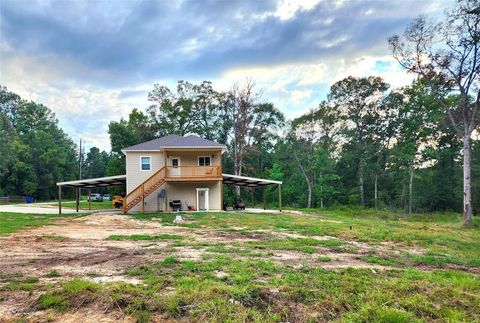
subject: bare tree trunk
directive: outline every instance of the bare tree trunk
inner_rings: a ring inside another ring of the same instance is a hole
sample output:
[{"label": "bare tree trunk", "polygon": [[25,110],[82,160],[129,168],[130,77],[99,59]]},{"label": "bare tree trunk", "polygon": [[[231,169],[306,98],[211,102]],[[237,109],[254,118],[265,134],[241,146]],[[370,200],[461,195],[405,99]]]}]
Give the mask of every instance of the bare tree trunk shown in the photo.
[{"label": "bare tree trunk", "polygon": [[463,164],[463,176],[464,186],[463,193],[464,197],[463,202],[464,212],[463,210],[464,218],[464,224],[471,224],[472,220],[471,190],[471,141],[470,134],[466,131],[464,135],[463,142],[463,153],[464,157]]},{"label": "bare tree trunk", "polygon": [[375,173],[374,189],[374,193],[375,207],[376,209],[378,206],[378,175],[379,174]]},{"label": "bare tree trunk", "polygon": [[408,210],[408,214],[410,214],[412,213],[413,195],[413,174],[414,176],[413,165],[410,169],[409,178],[409,199]]},{"label": "bare tree trunk", "polygon": [[305,170],[300,162],[300,161],[295,153],[293,154],[298,164],[301,171],[304,176],[307,183],[308,189],[308,193],[307,208],[311,208],[312,196],[312,186],[307,174],[306,174]]}]

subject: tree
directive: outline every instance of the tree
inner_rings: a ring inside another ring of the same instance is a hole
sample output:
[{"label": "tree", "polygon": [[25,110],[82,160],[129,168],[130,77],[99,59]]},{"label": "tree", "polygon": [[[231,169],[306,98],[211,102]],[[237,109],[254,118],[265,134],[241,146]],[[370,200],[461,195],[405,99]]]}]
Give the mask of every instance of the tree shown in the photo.
[{"label": "tree", "polygon": [[385,173],[386,164],[390,150],[389,150],[392,140],[395,136],[395,130],[397,127],[399,107],[402,105],[404,97],[400,92],[392,91],[377,104],[371,105],[370,110],[365,119],[366,128],[365,145],[366,157],[365,162],[369,171],[373,174],[374,184],[374,206],[378,208],[379,198],[379,181]]},{"label": "tree", "polygon": [[377,110],[382,101],[384,93],[389,87],[381,78],[371,76],[367,78],[362,78],[348,77],[332,85],[329,95],[329,100],[338,108],[338,114],[346,123],[345,133],[353,142],[356,150],[359,196],[360,205],[365,206],[364,188],[365,176],[366,148],[366,142],[369,122],[376,119],[370,115]]},{"label": "tree", "polygon": [[413,205],[413,182],[415,170],[422,166],[427,160],[425,153],[426,150],[435,145],[435,140],[434,135],[438,128],[438,123],[441,118],[441,110],[438,103],[438,99],[446,93],[438,92],[437,88],[431,87],[426,80],[421,79],[414,82],[411,86],[407,87],[402,90],[402,95],[404,99],[398,105],[398,117],[395,123],[396,134],[396,143],[392,149],[391,163],[399,170],[406,170],[408,173],[408,204],[405,208],[408,213],[412,213]]},{"label": "tree", "polygon": [[471,141],[472,135],[479,122],[480,90],[480,3],[476,0],[458,1],[456,8],[446,13],[444,20],[438,23],[427,21],[425,17],[419,17],[407,28],[403,36],[394,35],[389,40],[394,56],[400,64],[410,72],[424,77],[447,90],[456,91],[460,97],[458,104],[454,109],[444,105],[447,116],[457,132],[462,137],[463,145],[463,205],[464,223],[469,225],[472,221],[471,162]]},{"label": "tree", "polygon": [[[231,148],[230,152],[233,163],[233,170],[235,175],[242,175],[245,168],[245,160],[248,153],[257,152],[260,147],[273,147],[272,142],[276,137],[275,132],[282,128],[284,121],[284,115],[279,111],[270,103],[260,103],[261,92],[255,89],[255,82],[251,79],[247,79],[242,85],[238,84],[234,85],[230,92],[221,94],[221,115],[223,122],[222,132],[219,136],[225,138]],[[236,190],[238,197],[240,194],[240,189],[238,186]]]},{"label": "tree", "polygon": [[109,157],[108,153],[104,151],[100,151],[97,147],[92,147],[89,152],[88,152],[83,164],[84,178],[97,178],[106,176],[107,162],[108,164]]},{"label": "tree", "polygon": [[291,153],[297,163],[298,167],[306,181],[308,190],[307,207],[312,207],[312,197],[317,183],[319,184],[320,190],[319,194],[321,207],[323,207],[324,194],[328,191],[327,185],[331,180],[335,178],[332,173],[334,163],[332,157],[332,153],[334,149],[334,139],[338,118],[330,105],[326,102],[322,102],[317,109],[312,110],[308,113],[292,121],[292,130],[288,137],[291,149]]},{"label": "tree", "polygon": [[110,155],[107,167],[107,175],[114,175],[125,174],[125,157],[121,151],[121,149],[153,139],[155,138],[154,131],[150,123],[147,115],[135,108],[130,112],[128,120],[120,119],[120,121],[114,121],[110,122],[108,130],[110,137],[112,152]]},{"label": "tree", "polygon": [[10,194],[35,196],[40,199],[50,199],[55,197],[56,187],[56,182],[74,178],[77,157],[74,143],[58,126],[58,122],[51,110],[40,104],[24,101],[17,95],[7,91],[6,87],[0,87],[0,120],[2,135],[0,142],[0,148],[2,152],[0,159],[0,186],[5,193]]},{"label": "tree", "polygon": [[155,84],[153,90],[149,93],[148,99],[155,103],[148,108],[148,112],[151,124],[156,136],[160,137],[170,134],[177,134],[183,136],[189,134],[197,134],[207,139],[216,139],[218,129],[221,121],[219,117],[219,100],[218,93],[214,91],[211,82],[205,81],[198,85],[185,81],[178,81],[175,93],[165,86]]}]

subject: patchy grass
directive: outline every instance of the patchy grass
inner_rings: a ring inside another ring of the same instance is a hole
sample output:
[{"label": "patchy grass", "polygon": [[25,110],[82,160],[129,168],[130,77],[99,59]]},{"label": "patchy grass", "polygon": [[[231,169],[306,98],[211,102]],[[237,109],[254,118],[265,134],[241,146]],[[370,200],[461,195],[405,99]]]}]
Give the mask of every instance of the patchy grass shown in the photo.
[{"label": "patchy grass", "polygon": [[270,322],[290,321],[294,322],[339,320],[365,322],[370,321],[396,322],[431,321],[480,321],[480,279],[472,274],[449,271],[424,272],[414,269],[375,272],[353,268],[336,271],[327,271],[317,267],[280,265],[264,260],[240,260],[218,255],[209,261],[181,261],[173,257],[131,268],[126,273],[142,279],[145,285],[113,284],[100,285],[82,280],[75,280],[65,283],[60,290],[42,295],[37,302],[43,308],[76,308],[80,301],[89,303],[95,300],[104,303],[105,308],[120,306],[124,312],[147,319],[157,314],[166,319],[182,319],[218,322],[236,320],[240,321]]},{"label": "patchy grass", "polygon": [[30,214],[20,213],[0,212],[0,235],[12,233],[20,230],[26,228],[32,227],[36,227],[52,223],[56,219],[63,217],[77,217],[80,215],[67,215],[45,214]]},{"label": "patchy grass", "polygon": [[[402,255],[404,263],[421,264],[440,266],[451,264],[470,266],[480,266],[480,218],[474,217],[474,224],[468,227],[463,227],[461,215],[454,213],[418,214],[406,216],[402,214],[389,211],[366,209],[312,210],[305,210],[306,215],[289,214],[288,212],[280,214],[268,214],[239,212],[201,213],[188,214],[188,226],[192,228],[207,228],[225,231],[229,231],[233,228],[244,228],[238,232],[261,230],[266,230],[296,233],[307,237],[328,236],[336,238],[319,243],[307,239],[299,240],[291,239],[286,241],[278,239],[265,242],[254,242],[251,246],[260,249],[275,249],[296,250],[307,253],[313,253],[320,245],[333,248],[339,252],[356,253],[356,246],[342,246],[343,241],[356,241],[371,244],[398,244],[407,249],[421,248],[426,251],[426,255],[420,256],[414,253]],[[171,213],[148,213],[139,215],[132,215],[135,219],[148,220],[154,220],[171,224],[176,214]]]},{"label": "patchy grass", "polygon": [[51,278],[56,277],[60,277],[61,275],[59,271],[57,270],[52,270],[48,272],[45,276]]},{"label": "patchy grass", "polygon": [[320,262],[330,262],[332,261],[331,257],[322,255],[323,256],[320,256],[316,259]]},{"label": "patchy grass", "polygon": [[2,287],[0,287],[0,291],[24,291],[31,292],[38,286],[39,278],[30,276],[26,277],[22,275],[18,274],[16,275],[4,275],[0,276],[0,283],[4,283]]},{"label": "patchy grass", "polygon": [[[124,268],[123,274],[141,281],[138,285],[114,282],[99,284],[87,279],[64,280],[43,285],[36,279],[16,275],[0,277],[0,286],[7,291],[18,290],[39,291],[31,295],[35,307],[52,311],[77,311],[82,307],[100,308],[104,312],[118,310],[140,321],[279,322],[343,321],[348,322],[437,322],[480,321],[480,278],[475,274],[480,266],[480,228],[477,217],[472,227],[463,227],[457,214],[420,215],[406,216],[390,212],[369,210],[307,210],[307,214],[252,214],[241,212],[183,214],[187,222],[181,225],[191,227],[188,237],[173,234],[137,235],[111,235],[109,245],[118,240],[138,240],[143,247],[158,245],[157,240],[165,241],[164,248],[141,249],[155,256]],[[176,214],[167,213],[132,214],[137,219],[171,225]],[[334,267],[337,263],[348,264],[349,259],[355,264],[378,269]],[[283,251],[294,260],[277,260]],[[58,273],[45,275],[55,278]],[[20,284],[29,284],[22,289]],[[10,283],[11,289],[5,289]]]},{"label": "patchy grass", "polygon": [[[103,202],[92,201],[90,204],[90,210],[102,210],[115,209],[111,201],[101,201]],[[62,201],[62,208],[68,208],[75,209],[76,207],[76,201]],[[89,210],[89,204],[87,200],[81,200],[79,205],[79,209],[82,210]],[[58,205],[58,201],[56,202],[49,205],[59,206]]]}]

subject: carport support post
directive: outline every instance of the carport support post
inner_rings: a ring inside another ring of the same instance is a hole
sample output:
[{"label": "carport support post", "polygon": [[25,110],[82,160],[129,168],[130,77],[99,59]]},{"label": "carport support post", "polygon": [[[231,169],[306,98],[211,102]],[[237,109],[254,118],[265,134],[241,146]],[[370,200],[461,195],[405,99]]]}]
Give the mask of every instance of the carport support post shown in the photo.
[{"label": "carport support post", "polygon": [[264,187],[263,190],[263,209],[266,210],[266,187]]},{"label": "carport support post", "polygon": [[282,199],[281,184],[279,184],[278,187],[278,192],[279,196],[278,194],[279,202],[279,211],[282,212]]},{"label": "carport support post", "polygon": [[62,188],[60,184],[58,187],[58,191],[59,207],[59,215],[63,214],[62,213],[61,198],[62,198],[61,194],[62,196]]},{"label": "carport support post", "polygon": [[80,196],[80,192],[78,187],[76,190],[76,211],[78,214],[79,210]]},{"label": "carport support post", "polygon": [[88,205],[90,211],[91,209],[91,199],[90,197],[91,191],[90,187],[88,190]]},{"label": "carport support post", "polygon": [[252,204],[252,208],[255,208],[254,193],[254,189],[253,186],[251,190]]}]

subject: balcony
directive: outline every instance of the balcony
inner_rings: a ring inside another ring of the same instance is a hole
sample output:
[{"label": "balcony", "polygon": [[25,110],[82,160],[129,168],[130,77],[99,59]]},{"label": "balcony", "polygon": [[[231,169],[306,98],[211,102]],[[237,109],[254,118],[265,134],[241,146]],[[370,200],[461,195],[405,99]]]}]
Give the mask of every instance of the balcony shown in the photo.
[{"label": "balcony", "polygon": [[217,180],[222,180],[221,166],[176,166],[178,167],[170,166],[166,166],[166,181],[173,181],[171,182],[180,181],[194,181]]}]

